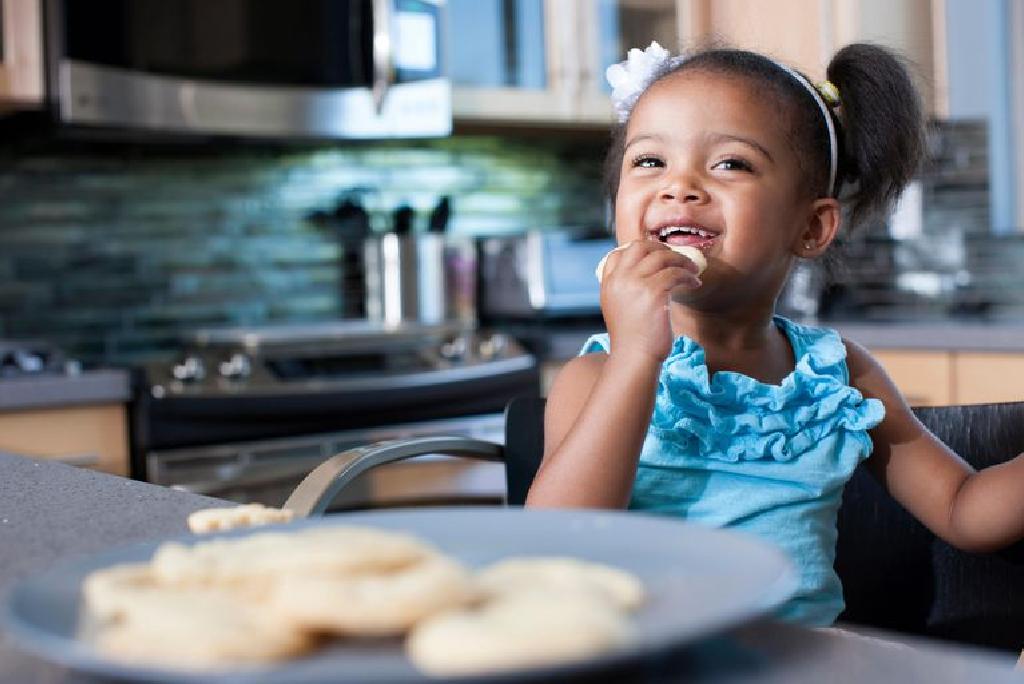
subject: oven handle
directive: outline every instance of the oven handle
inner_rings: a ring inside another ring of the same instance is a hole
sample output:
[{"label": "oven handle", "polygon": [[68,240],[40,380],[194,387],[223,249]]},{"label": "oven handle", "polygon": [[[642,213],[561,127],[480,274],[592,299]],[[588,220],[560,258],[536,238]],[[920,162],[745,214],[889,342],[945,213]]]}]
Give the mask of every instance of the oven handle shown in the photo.
[{"label": "oven handle", "polygon": [[294,481],[297,477],[308,472],[312,464],[307,458],[283,465],[271,467],[264,466],[259,468],[254,474],[250,474],[245,466],[235,466],[224,472],[214,481],[187,482],[169,485],[173,489],[216,498],[223,498],[223,492],[227,489],[235,490],[277,483],[287,479]]},{"label": "oven handle", "polygon": [[342,452],[323,462],[300,483],[285,502],[283,508],[292,510],[297,518],[323,515],[330,504],[341,490],[362,473],[374,467],[432,453],[440,453],[498,462],[504,462],[503,447],[490,441],[461,437],[436,436],[411,439],[384,441]]}]

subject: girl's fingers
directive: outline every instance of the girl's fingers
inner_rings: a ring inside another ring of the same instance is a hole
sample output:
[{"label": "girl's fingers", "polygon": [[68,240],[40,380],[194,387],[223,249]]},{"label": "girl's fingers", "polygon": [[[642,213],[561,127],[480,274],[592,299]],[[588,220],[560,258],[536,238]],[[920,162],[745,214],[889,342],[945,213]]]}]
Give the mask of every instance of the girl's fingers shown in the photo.
[{"label": "girl's fingers", "polygon": [[674,248],[662,243],[649,240],[637,240],[616,247],[603,257],[594,271],[599,283],[618,267],[624,265],[631,265],[638,276],[647,277],[663,269],[672,267],[686,269],[698,277],[706,266],[706,259],[696,248]]},{"label": "girl's fingers", "polygon": [[688,268],[670,267],[662,270],[651,277],[651,281],[657,288],[661,292],[668,293],[679,287],[697,288],[701,286],[702,282],[699,277]]},{"label": "girl's fingers", "polygon": [[595,275],[599,283],[602,281],[604,276],[612,271],[614,267],[614,263],[610,263],[617,259],[616,253],[617,253],[626,248],[629,245],[623,245],[614,248],[602,257],[595,270]]},{"label": "girl's fingers", "polygon": [[[627,255],[631,256],[644,253],[643,249],[645,240],[635,240],[628,243],[616,247],[603,257],[595,270],[595,274],[600,282],[607,276],[620,264],[620,260]],[[638,257],[633,260],[627,260],[627,264],[640,259]]]},{"label": "girl's fingers", "polygon": [[699,275],[699,265],[687,257],[679,254],[673,250],[666,247],[657,247],[649,253],[634,267],[637,274],[646,277],[666,268],[681,268],[687,270],[695,275]]}]

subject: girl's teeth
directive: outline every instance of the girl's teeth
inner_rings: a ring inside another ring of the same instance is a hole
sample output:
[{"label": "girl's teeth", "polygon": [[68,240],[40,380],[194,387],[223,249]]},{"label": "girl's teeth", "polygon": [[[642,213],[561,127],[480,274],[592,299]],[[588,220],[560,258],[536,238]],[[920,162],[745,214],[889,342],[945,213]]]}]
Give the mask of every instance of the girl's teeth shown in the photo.
[{"label": "girl's teeth", "polygon": [[703,238],[710,238],[715,236],[710,232],[698,229],[681,227],[670,227],[661,230],[658,237],[665,238],[674,233],[681,232],[683,233],[696,235]]}]

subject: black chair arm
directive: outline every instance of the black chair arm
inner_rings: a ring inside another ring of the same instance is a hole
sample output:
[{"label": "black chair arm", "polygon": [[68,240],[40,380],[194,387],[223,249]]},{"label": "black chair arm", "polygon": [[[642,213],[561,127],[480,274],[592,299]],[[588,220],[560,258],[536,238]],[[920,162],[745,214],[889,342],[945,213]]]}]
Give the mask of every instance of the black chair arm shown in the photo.
[{"label": "black chair arm", "polygon": [[413,439],[384,441],[344,451],[326,460],[310,473],[295,489],[282,507],[291,510],[297,518],[323,515],[332,501],[343,488],[364,472],[374,467],[429,454],[437,453],[500,462],[504,461],[504,451],[502,446],[485,440],[454,436],[435,436]]}]

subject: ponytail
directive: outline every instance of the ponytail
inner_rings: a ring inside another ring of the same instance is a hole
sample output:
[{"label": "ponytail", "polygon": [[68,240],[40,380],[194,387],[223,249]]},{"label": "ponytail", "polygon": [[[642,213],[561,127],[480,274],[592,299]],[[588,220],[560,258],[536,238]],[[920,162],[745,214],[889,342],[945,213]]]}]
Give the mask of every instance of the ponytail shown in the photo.
[{"label": "ponytail", "polygon": [[852,228],[867,220],[887,213],[918,169],[925,147],[924,126],[921,101],[904,61],[888,49],[873,44],[855,43],[840,49],[833,57],[827,69],[827,78],[838,88],[841,98],[840,118],[843,137],[839,183],[846,183],[847,191],[843,195]]}]

